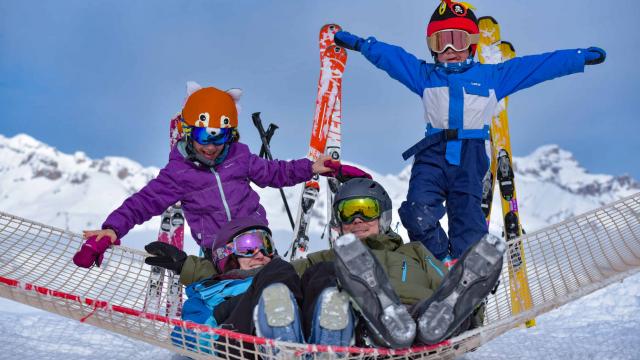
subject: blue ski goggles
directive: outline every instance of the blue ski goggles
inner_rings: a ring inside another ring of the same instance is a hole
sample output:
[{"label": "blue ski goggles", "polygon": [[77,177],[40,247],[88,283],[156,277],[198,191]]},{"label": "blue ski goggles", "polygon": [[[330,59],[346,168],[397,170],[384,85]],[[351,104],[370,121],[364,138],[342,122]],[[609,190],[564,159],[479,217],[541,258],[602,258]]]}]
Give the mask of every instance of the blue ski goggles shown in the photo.
[{"label": "blue ski goggles", "polygon": [[202,145],[222,145],[228,143],[231,139],[233,135],[233,128],[215,128],[195,127],[191,127],[191,138],[199,144]]}]

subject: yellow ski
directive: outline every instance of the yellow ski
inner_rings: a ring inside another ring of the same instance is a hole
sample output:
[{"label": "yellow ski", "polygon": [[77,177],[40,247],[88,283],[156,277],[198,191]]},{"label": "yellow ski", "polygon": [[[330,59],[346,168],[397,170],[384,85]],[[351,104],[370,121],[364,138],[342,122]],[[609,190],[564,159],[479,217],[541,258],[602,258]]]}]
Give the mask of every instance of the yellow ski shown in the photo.
[{"label": "yellow ski", "polygon": [[[509,241],[518,237],[522,234],[522,230],[519,218],[512,160],[507,111],[508,98],[504,98],[499,104],[501,109],[498,115],[493,117],[490,131],[491,135],[491,160],[490,171],[485,178],[485,187],[483,203],[487,224],[489,225],[493,189],[497,180],[499,186],[504,226],[504,237]],[[511,302],[513,315],[532,308],[532,301],[527,277],[525,256],[522,242],[518,240],[510,245],[508,262]],[[496,20],[489,16],[479,18],[480,38],[477,51],[480,63],[496,63],[508,60],[515,57],[515,51],[511,43],[501,40],[499,26]],[[526,322],[526,327],[535,326],[535,319],[531,319]]]}]

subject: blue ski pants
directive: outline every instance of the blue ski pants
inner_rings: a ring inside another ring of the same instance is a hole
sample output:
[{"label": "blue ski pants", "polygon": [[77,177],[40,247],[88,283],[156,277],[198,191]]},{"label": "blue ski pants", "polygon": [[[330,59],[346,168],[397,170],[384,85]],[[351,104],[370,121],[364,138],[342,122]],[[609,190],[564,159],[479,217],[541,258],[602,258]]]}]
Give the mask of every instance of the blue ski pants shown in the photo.
[{"label": "blue ski pants", "polygon": [[[449,255],[457,259],[472,245],[488,232],[484,215],[481,208],[482,192],[482,182],[488,168],[489,162],[485,148],[485,140],[481,139],[462,139],[461,161],[459,166],[449,164],[445,158],[446,142],[443,140],[431,145],[415,154],[407,197],[398,211],[403,225],[407,230],[411,241],[421,241],[440,261]],[[448,217],[448,235],[442,228],[439,221],[446,213]]]}]

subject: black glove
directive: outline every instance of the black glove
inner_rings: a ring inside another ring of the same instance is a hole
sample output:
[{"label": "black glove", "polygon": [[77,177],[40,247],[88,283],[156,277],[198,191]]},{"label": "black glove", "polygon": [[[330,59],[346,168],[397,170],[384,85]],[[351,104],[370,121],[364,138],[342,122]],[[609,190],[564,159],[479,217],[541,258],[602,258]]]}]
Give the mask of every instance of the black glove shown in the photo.
[{"label": "black glove", "polygon": [[185,252],[172,245],[158,241],[156,241],[145,245],[145,250],[153,256],[145,257],[145,263],[152,266],[156,266],[171,270],[178,274],[180,274],[187,256]]}]

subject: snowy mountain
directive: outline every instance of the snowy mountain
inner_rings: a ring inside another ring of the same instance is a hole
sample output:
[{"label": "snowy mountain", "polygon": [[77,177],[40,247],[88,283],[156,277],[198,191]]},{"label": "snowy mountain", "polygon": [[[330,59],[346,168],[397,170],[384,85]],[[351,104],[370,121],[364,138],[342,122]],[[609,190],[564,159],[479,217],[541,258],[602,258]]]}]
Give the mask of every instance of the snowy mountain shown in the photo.
[{"label": "snowy mountain", "polygon": [[24,134],[20,134],[8,139],[0,134],[0,210],[48,224],[77,231],[82,229],[99,227],[102,217],[121,203],[126,197],[139,189],[158,174],[158,169],[150,167],[146,168],[131,160],[119,157],[109,157],[99,160],[91,160],[82,152],[78,151],[73,154],[65,154]]},{"label": "snowy mountain", "polygon": [[[0,210],[23,217],[78,232],[83,229],[99,228],[107,214],[121,204],[125,198],[142,187],[159,172],[159,168],[145,167],[126,158],[110,157],[94,160],[79,151],[74,154],[65,154],[22,133],[11,138],[0,136]],[[533,230],[611,202],[620,198],[640,191],[640,183],[626,175],[616,176],[589,173],[579,165],[569,152],[554,145],[547,145],[539,148],[528,156],[514,159],[514,163],[522,222],[527,230]],[[395,215],[406,194],[410,173],[410,165],[397,174],[378,174],[374,170],[356,164],[367,171],[387,189],[395,206]],[[278,191],[270,188],[262,189],[256,187],[268,212],[271,226],[276,232],[290,232],[290,226]],[[326,197],[321,191],[319,203],[314,210],[318,220],[312,222],[312,233],[321,234],[325,227]],[[492,216],[492,232],[501,232],[500,206],[494,206]],[[142,226],[136,227],[138,231],[158,231],[158,217]],[[299,187],[285,189],[289,202],[293,203],[299,197]],[[398,218],[394,215],[394,226],[398,225],[398,232],[405,233]],[[316,239],[311,248],[323,247],[323,243]],[[494,204],[499,204],[498,191],[494,191]]]},{"label": "snowy mountain", "polygon": [[[0,210],[23,217],[74,231],[99,227],[103,219],[129,195],[143,186],[159,172],[157,168],[143,166],[126,158],[112,157],[96,160],[90,159],[83,153],[65,154],[22,133],[9,139],[0,135]],[[638,359],[640,352],[640,274],[537,318],[537,326],[532,329],[514,329],[465,357],[471,359],[554,358],[603,358]],[[523,223],[527,230],[537,229],[640,191],[640,183],[630,177],[592,174],[580,166],[570,153],[554,145],[547,145],[522,158],[514,158],[518,195]],[[33,309],[4,299],[0,300],[0,358],[96,359],[105,357],[116,359],[178,359],[171,352],[74,321]],[[279,193],[273,189],[258,189],[276,234],[290,236],[291,232]],[[397,209],[406,194],[411,169],[407,167],[398,174],[382,174],[366,169],[387,188]],[[155,237],[158,226],[157,217],[128,235],[124,243],[138,247]],[[319,237],[324,225],[322,220],[314,221],[311,249],[325,247]],[[499,206],[494,206],[492,217],[492,231],[500,233]],[[325,214],[325,197],[321,194],[319,207],[315,210],[319,217]],[[285,190],[290,201],[300,195],[296,187]],[[136,243],[127,238],[139,237]],[[185,245],[194,243],[187,239]]]}]

